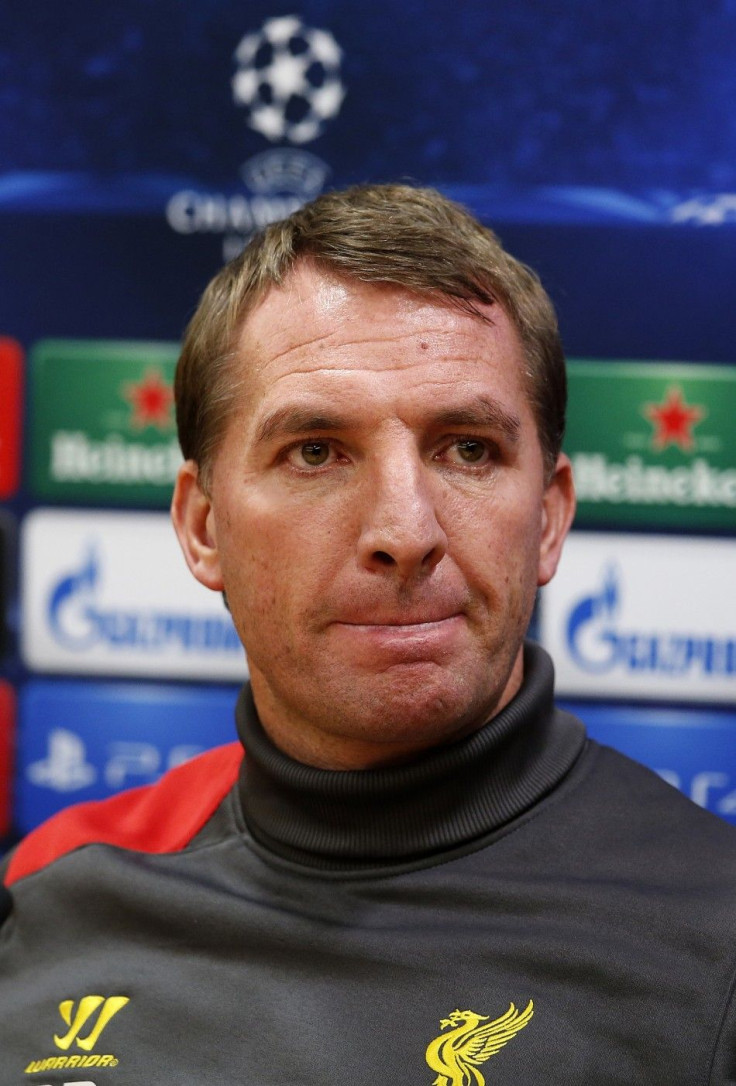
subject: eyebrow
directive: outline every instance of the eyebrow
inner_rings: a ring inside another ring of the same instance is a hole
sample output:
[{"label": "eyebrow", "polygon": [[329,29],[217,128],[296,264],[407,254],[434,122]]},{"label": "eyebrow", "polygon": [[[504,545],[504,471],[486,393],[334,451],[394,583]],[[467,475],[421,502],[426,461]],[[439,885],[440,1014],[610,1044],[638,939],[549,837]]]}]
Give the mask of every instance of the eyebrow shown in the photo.
[{"label": "eyebrow", "polygon": [[495,401],[484,397],[480,397],[469,404],[438,411],[432,417],[432,421],[435,426],[443,426],[455,428],[479,429],[489,429],[499,431],[512,443],[516,444],[520,438],[522,424],[518,415],[508,411]]},{"label": "eyebrow", "polygon": [[[521,431],[521,419],[514,413],[508,411],[495,401],[483,396],[471,402],[439,410],[431,414],[426,421],[431,428],[476,429],[488,429],[499,431],[514,445],[518,442]],[[351,429],[356,421],[342,415],[322,413],[308,406],[286,405],[275,410],[264,418],[259,425],[256,434],[256,442],[268,442],[275,438],[322,432],[337,432]]]},{"label": "eyebrow", "polygon": [[276,437],[290,436],[319,431],[333,432],[347,429],[351,426],[348,419],[340,416],[318,413],[308,407],[300,407],[287,405],[272,412],[263,419],[258,428],[255,439],[259,442],[267,442]]}]

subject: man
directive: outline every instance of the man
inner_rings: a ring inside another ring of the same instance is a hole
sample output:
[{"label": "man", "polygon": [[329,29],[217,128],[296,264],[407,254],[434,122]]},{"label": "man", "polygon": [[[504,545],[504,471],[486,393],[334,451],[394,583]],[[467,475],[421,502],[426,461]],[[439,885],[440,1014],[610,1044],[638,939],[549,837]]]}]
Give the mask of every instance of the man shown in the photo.
[{"label": "man", "polygon": [[575,509],[571,470],[561,448],[565,395],[564,364],[552,308],[537,279],[466,212],[431,191],[377,185],[327,195],[266,231],[211,283],[187,333],[177,375],[178,420],[184,457],[172,505],[175,528],[193,576],[225,597],[249,659],[250,681],[237,706],[240,743],[210,753],[169,774],[159,785],[64,813],[19,846],[6,871],[8,917],[0,934],[1,1083],[189,1084],[478,1086],[529,1083],[584,1086],[736,1083],[732,986],[736,953],[736,846],[733,831],[643,769],[585,739],[581,723],[553,708],[552,665],[540,648],[523,643],[537,588],[552,577]]}]

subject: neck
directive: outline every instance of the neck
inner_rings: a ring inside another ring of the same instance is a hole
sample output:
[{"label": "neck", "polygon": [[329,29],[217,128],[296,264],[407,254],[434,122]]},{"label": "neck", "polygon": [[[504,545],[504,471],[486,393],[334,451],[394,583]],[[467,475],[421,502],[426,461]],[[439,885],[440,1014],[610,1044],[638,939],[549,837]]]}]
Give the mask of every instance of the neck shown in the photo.
[{"label": "neck", "polygon": [[565,776],[582,750],[585,729],[577,721],[553,708],[553,668],[548,655],[536,645],[526,646],[523,684],[516,696],[485,726],[453,743],[424,752],[407,764],[339,772],[298,763],[275,746],[260,724],[249,687],[244,688],[237,710],[239,732],[246,751],[238,787],[243,814],[253,839],[268,851],[292,861],[323,870],[354,871],[429,862],[446,851],[471,846],[533,806]]}]

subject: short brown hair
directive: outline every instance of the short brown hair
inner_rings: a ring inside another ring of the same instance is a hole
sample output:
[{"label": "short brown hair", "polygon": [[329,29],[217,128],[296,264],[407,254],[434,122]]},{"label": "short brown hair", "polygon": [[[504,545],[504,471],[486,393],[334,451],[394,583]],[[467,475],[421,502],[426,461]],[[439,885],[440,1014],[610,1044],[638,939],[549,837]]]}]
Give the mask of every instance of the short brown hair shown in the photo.
[{"label": "short brown hair", "polygon": [[399,184],[361,186],[323,194],[285,219],[266,227],[209,284],[186,331],[175,380],[178,434],[184,457],[198,462],[203,486],[207,489],[210,468],[234,406],[239,382],[234,373],[236,340],[246,317],[272,285],[281,284],[297,261],[307,259],[347,277],[366,282],[392,284],[422,294],[434,294],[480,317],[479,305],[500,304],[513,321],[524,348],[528,391],[549,476],[554,469],[564,433],[566,398],[565,362],[554,309],[536,274],[505,251],[494,233],[463,208],[434,190]]}]

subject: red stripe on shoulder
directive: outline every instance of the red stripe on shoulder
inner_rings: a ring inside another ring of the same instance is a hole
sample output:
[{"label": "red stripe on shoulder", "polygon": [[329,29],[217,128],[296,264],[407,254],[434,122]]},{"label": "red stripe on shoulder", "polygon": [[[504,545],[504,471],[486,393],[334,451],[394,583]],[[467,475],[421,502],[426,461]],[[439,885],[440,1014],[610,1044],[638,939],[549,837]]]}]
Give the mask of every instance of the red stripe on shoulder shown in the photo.
[{"label": "red stripe on shoulder", "polygon": [[155,784],[131,789],[105,800],[82,803],[61,811],[31,833],[20,843],[11,857],[4,880],[7,886],[45,867],[62,856],[86,844],[101,843],[147,853],[175,852],[185,847],[208,820],[236,780],[243,755],[243,747],[236,742],[204,753],[168,772]]}]

